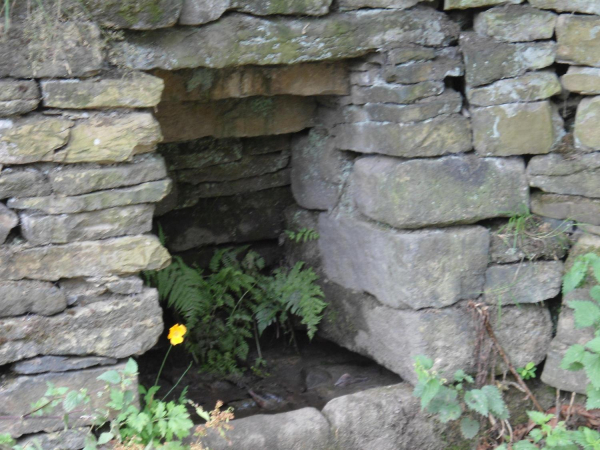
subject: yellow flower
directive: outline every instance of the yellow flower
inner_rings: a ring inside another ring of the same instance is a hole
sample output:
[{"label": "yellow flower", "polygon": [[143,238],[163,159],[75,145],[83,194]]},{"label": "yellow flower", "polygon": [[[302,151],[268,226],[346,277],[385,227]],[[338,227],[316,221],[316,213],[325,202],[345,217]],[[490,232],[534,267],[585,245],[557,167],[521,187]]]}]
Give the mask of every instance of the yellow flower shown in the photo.
[{"label": "yellow flower", "polygon": [[180,324],[175,324],[177,325],[172,326],[169,331],[168,338],[170,341],[172,345],[177,345],[183,342],[183,336],[186,334],[187,330],[185,326]]}]

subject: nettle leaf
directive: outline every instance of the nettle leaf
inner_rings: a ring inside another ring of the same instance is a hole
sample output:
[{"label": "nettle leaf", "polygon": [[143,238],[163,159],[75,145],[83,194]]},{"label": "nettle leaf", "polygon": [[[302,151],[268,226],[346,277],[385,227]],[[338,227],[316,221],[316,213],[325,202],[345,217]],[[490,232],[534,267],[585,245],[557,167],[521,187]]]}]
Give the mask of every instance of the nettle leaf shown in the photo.
[{"label": "nettle leaf", "polygon": [[527,414],[532,422],[533,422],[537,425],[544,425],[549,421],[555,416],[552,414],[546,414],[541,412],[535,411],[527,411]]},{"label": "nettle leaf", "polygon": [[513,450],[539,450],[538,447],[529,441],[525,440],[523,440],[518,442],[513,445]]},{"label": "nettle leaf", "polygon": [[63,400],[62,404],[63,408],[67,413],[72,411],[77,407],[80,402],[80,396],[78,392],[76,391],[70,391],[65,397]]},{"label": "nettle leaf", "polygon": [[588,262],[582,259],[577,259],[574,263],[570,270],[564,275],[563,282],[563,286],[562,291],[563,295],[568,293],[572,291],[578,287],[582,283],[585,278],[588,267]]},{"label": "nettle leaf", "polygon": [[486,385],[480,390],[486,395],[489,409],[497,418],[502,419],[509,419],[509,412],[507,407],[504,401],[501,393],[496,386]]},{"label": "nettle leaf", "polygon": [[600,408],[600,389],[596,388],[591,384],[588,384],[586,391],[587,396],[586,407],[588,410]]},{"label": "nettle leaf", "polygon": [[591,288],[589,292],[591,297],[596,301],[600,303],[600,286],[596,285]]},{"label": "nettle leaf", "polygon": [[473,383],[474,381],[472,377],[464,372],[464,370],[460,369],[459,370],[455,372],[454,378],[456,382],[462,382],[466,381],[470,383]]},{"label": "nettle leaf", "polygon": [[586,352],[584,347],[579,344],[575,344],[568,348],[561,362],[560,367],[565,370],[576,371],[583,369],[583,358]]},{"label": "nettle leaf", "polygon": [[432,378],[423,384],[423,389],[421,395],[421,405],[423,409],[426,408],[438,392],[440,390],[441,384],[440,380],[436,378]]},{"label": "nettle leaf", "polygon": [[462,410],[459,402],[457,398],[457,393],[456,391],[445,386],[442,386],[427,408],[427,411],[434,414],[438,414],[438,419],[443,423],[458,419],[462,415]]},{"label": "nettle leaf", "polygon": [[600,321],[600,306],[590,301],[575,300],[568,302],[569,306],[574,309],[575,324],[576,328],[583,328],[592,326]]},{"label": "nettle leaf", "polygon": [[138,370],[138,365],[137,363],[133,358],[129,358],[123,371],[124,374],[129,375],[133,375],[137,374]]},{"label": "nettle leaf", "polygon": [[97,377],[97,381],[98,380],[104,381],[110,384],[119,384],[121,381],[121,375],[115,370],[110,370],[106,372]]},{"label": "nettle leaf", "polygon": [[595,388],[600,388],[600,354],[595,353],[585,352],[582,362],[583,362],[584,369],[590,381]]},{"label": "nettle leaf", "polygon": [[470,409],[484,416],[487,416],[489,412],[488,403],[488,399],[485,393],[480,390],[474,389],[465,394],[465,402]]},{"label": "nettle leaf", "polygon": [[107,443],[114,437],[112,433],[110,432],[104,432],[99,436],[98,441],[98,445],[102,445]]},{"label": "nettle leaf", "polygon": [[595,277],[597,282],[600,283],[600,258],[595,258],[591,263],[592,269],[594,276]]},{"label": "nettle leaf", "polygon": [[461,432],[466,439],[471,439],[475,437],[479,431],[480,426],[478,421],[472,419],[467,417],[466,417],[461,420],[460,425]]},{"label": "nettle leaf", "polygon": [[600,353],[600,336],[598,336],[593,339],[585,344],[585,346],[587,349],[592,351],[596,353]]}]

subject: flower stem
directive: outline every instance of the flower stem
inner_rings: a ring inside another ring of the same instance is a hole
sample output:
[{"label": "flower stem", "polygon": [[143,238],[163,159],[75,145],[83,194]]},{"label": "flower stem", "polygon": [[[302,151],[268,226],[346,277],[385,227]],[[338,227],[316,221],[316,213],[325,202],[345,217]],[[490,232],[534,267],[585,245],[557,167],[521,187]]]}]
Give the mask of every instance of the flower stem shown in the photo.
[{"label": "flower stem", "polygon": [[184,372],[179,378],[175,384],[167,393],[162,399],[161,401],[164,401],[169,395],[178,385],[183,378],[189,370],[191,367],[193,363],[191,361],[187,368]]},{"label": "flower stem", "polygon": [[160,368],[153,386],[158,386],[158,381],[163,369],[167,359],[172,347],[173,347],[171,344],[166,353]]}]

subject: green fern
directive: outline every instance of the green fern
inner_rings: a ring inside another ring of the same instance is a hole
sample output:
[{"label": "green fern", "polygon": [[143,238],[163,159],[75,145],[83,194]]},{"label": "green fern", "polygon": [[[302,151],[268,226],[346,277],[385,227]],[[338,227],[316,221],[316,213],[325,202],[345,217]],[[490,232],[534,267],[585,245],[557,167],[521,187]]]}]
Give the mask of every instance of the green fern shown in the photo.
[{"label": "green fern", "polygon": [[319,239],[320,235],[316,230],[305,227],[296,232],[289,230],[284,231],[285,235],[291,240],[296,243],[304,243],[315,240]]}]

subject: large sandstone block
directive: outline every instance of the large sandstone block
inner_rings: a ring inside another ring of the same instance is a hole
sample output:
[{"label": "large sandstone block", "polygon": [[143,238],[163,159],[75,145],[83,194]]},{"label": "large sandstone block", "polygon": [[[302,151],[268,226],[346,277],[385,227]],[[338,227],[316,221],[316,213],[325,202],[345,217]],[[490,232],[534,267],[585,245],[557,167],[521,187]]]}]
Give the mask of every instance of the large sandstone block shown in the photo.
[{"label": "large sandstone block", "polygon": [[559,154],[536,156],[531,159],[527,168],[527,172],[530,186],[539,188],[550,193],[573,195],[580,195],[585,197],[600,198],[600,153],[579,154],[574,158],[567,158]]},{"label": "large sandstone block", "polygon": [[230,7],[230,0],[183,0],[183,4],[179,19],[179,24],[184,25],[198,25],[213,21],[221,17],[225,11]]},{"label": "large sandstone block", "polygon": [[424,2],[423,3],[432,1],[434,0],[341,0],[337,3],[341,11],[352,10],[356,10],[364,8],[373,8],[396,9],[406,9],[416,5],[419,3]]},{"label": "large sandstone block", "polygon": [[56,108],[80,109],[109,108],[143,108],[156,106],[160,101],[164,83],[161,79],[141,72],[135,72],[115,78],[85,79],[50,80],[41,81],[44,106]]},{"label": "large sandstone block", "polygon": [[142,354],[155,344],[163,330],[162,311],[159,305],[157,290],[148,287],[144,292],[130,297],[125,301],[121,298],[115,298],[69,309],[69,314],[61,314],[50,317],[34,315],[12,318],[0,319],[0,363],[4,364],[40,355],[53,354],[78,356],[90,354],[115,358],[123,358],[136,354]]},{"label": "large sandstone block", "polygon": [[6,79],[0,81],[0,117],[27,113],[37,108],[41,98],[40,91],[37,82],[30,80],[20,80]]},{"label": "large sandstone block", "polygon": [[113,365],[119,362],[113,358],[90,356],[76,357],[54,356],[41,356],[13,363],[9,370],[13,373],[24,375],[28,375],[52,372],[65,372],[75,370],[81,370],[96,366]]},{"label": "large sandstone block", "polygon": [[209,101],[256,96],[293,95],[302,96],[327,95],[348,95],[349,87],[346,65],[342,63],[306,63],[287,66],[245,66],[222,70],[201,68],[172,71],[156,70],[154,75],[164,80],[165,88],[162,98],[163,102],[196,101]]},{"label": "large sandstone block", "polygon": [[359,211],[372,219],[400,228],[415,228],[477,222],[486,218],[510,216],[511,212],[520,211],[528,205],[529,196],[523,161],[519,159],[493,158],[478,158],[474,156],[450,156],[442,158],[400,161],[393,158],[381,157],[360,158],[355,164],[352,178],[354,198]]},{"label": "large sandstone block", "polygon": [[594,16],[566,15],[560,15],[557,23],[556,32],[558,45],[557,50],[557,61],[563,63],[600,67],[600,37],[597,33],[597,28],[600,24],[600,17]]},{"label": "large sandstone block", "polygon": [[8,208],[2,203],[0,203],[0,244],[4,243],[12,229],[16,227],[19,223],[19,219],[15,212]]},{"label": "large sandstone block", "polygon": [[[477,339],[476,324],[473,320],[473,314],[464,303],[439,309],[407,310],[397,310],[381,304],[369,295],[353,292],[329,282],[323,285],[332,321],[322,321],[319,332],[325,337],[351,350],[370,357],[399,375],[405,380],[413,384],[417,381],[414,369],[414,356],[425,355],[432,358],[441,376],[451,379],[457,369],[473,373],[476,369],[476,362],[473,355]],[[521,367],[531,361],[538,363],[544,359],[552,338],[552,323],[548,309],[540,305],[502,306],[500,321],[495,321],[497,308],[490,309],[496,335],[515,367]]]},{"label": "large sandstone block", "polygon": [[515,42],[532,41],[552,38],[554,34],[554,30],[557,18],[556,14],[531,7],[527,5],[510,5],[506,6],[499,6],[480,13],[476,17],[474,23],[474,28],[476,32],[497,39],[509,42]]},{"label": "large sandstone block", "polygon": [[482,291],[485,270],[487,266],[489,239],[487,230],[481,227],[466,227],[426,230],[411,232],[388,229],[346,214],[334,216],[322,213],[319,219],[319,245],[327,278],[347,288],[367,292],[375,296],[383,304],[393,308],[411,308],[416,309],[448,306],[460,300],[472,298]]},{"label": "large sandstone block", "polygon": [[139,70],[161,69],[172,70],[195,67],[208,67],[219,68],[253,64],[268,65],[343,59],[359,56],[379,48],[386,42],[411,43],[432,46],[442,46],[456,39],[458,26],[442,13],[429,9],[418,9],[411,12],[383,10],[337,13],[331,14],[319,20],[299,18],[262,18],[233,12],[216,23],[191,30],[183,28],[177,29],[159,30],[142,34],[127,33],[124,41],[116,43],[113,48],[114,62]]},{"label": "large sandstone block", "polygon": [[575,140],[575,146],[581,149],[588,150],[600,150],[600,129],[598,125],[600,118],[600,96],[596,97],[584,98],[577,107],[574,136]]},{"label": "large sandstone block", "polygon": [[556,219],[573,220],[579,223],[583,223],[600,226],[600,199],[592,199],[580,196],[568,195],[548,194],[541,192],[534,192],[531,198],[531,211],[535,214]]},{"label": "large sandstone block", "polygon": [[557,145],[564,134],[562,120],[549,101],[529,103],[515,103],[471,109],[473,129],[474,145],[476,152],[483,156],[507,156],[527,154],[547,154]]},{"label": "large sandstone block", "polygon": [[20,210],[32,210],[50,214],[68,214],[100,210],[120,206],[125,206],[146,203],[156,203],[163,199],[170,192],[172,184],[171,180],[162,180],[139,184],[135,186],[118,189],[112,189],[76,196],[64,196],[56,195],[40,197],[18,198],[12,198],[6,203],[10,208]]},{"label": "large sandstone block", "polygon": [[600,68],[596,68],[572,66],[570,66],[566,74],[561,77],[561,81],[564,88],[568,91],[588,95],[595,95],[600,94]]},{"label": "large sandstone block", "polygon": [[21,118],[0,120],[0,164],[24,164],[41,161],[53,161],[55,157],[55,151],[65,145],[69,141],[70,130],[74,123],[70,120],[59,117],[46,116],[38,114],[34,114]]},{"label": "large sandstone block", "polygon": [[466,96],[472,106],[489,106],[520,102],[535,102],[540,100],[544,100],[560,93],[562,88],[557,76],[554,72],[548,71],[541,71],[539,72],[531,72],[519,77],[506,79],[497,81],[486,86],[478,87],[466,87]]},{"label": "large sandstone block", "polygon": [[459,114],[452,114],[437,117],[423,121],[403,123],[362,122],[350,124],[342,124],[334,128],[337,149],[350,150],[363,153],[376,153],[409,158],[438,156],[453,153],[462,153],[472,149],[470,120]]},{"label": "large sandstone block", "polygon": [[413,62],[392,66],[386,66],[383,71],[383,76],[387,82],[409,84],[435,80],[443,80],[448,77],[458,77],[464,75],[464,67],[459,54],[453,54],[448,56],[441,56],[429,61],[417,62]]},{"label": "large sandstone block", "polygon": [[424,81],[419,83],[402,85],[392,84],[378,84],[371,86],[353,86],[351,89],[351,103],[357,105],[363,105],[367,103],[386,103],[409,104],[421,99],[441,94],[444,90],[444,83],[440,81]]},{"label": "large sandstone block", "polygon": [[461,33],[460,46],[464,56],[466,76],[467,83],[471,86],[485,85],[501,79],[515,77],[523,75],[528,71],[546,68],[555,62],[555,42],[517,43],[505,43],[489,37],[485,37],[473,32]]},{"label": "large sandstone block", "polygon": [[71,130],[70,139],[66,146],[54,155],[54,161],[68,163],[94,162],[101,163],[112,163],[130,160],[134,155],[151,152],[156,148],[156,144],[162,140],[161,130],[159,124],[150,112],[136,112],[134,113],[99,113],[91,114],[88,119],[77,121]]},{"label": "large sandstone block", "polygon": [[45,175],[40,171],[31,167],[27,167],[23,169],[17,168],[6,168],[0,172],[0,199],[19,196],[23,197],[44,196],[52,194],[52,189]]},{"label": "large sandstone block", "polygon": [[66,297],[62,291],[52,283],[46,282],[27,280],[21,281],[6,281],[0,282],[0,317],[20,316],[26,314],[35,314],[45,316],[50,316],[58,313],[66,309],[67,305]]},{"label": "large sandstone block", "polygon": [[296,138],[292,144],[292,170],[291,174],[292,190],[296,202],[301,206],[308,209],[326,210],[335,206],[340,196],[343,182],[346,177],[346,170],[350,163],[349,158],[335,147],[335,138],[328,134],[327,130],[319,128],[314,128],[307,134]]},{"label": "large sandstone block", "polygon": [[313,125],[315,110],[315,104],[313,99],[304,97],[280,96],[279,97],[265,98],[258,97],[238,100],[227,100],[210,103],[187,102],[183,103],[161,103],[157,113],[157,118],[164,136],[164,142],[187,141],[209,136],[220,138],[257,136],[287,134],[300,131]]},{"label": "large sandstone block", "polygon": [[253,0],[231,0],[231,8],[241,12],[257,15],[311,15],[318,16],[328,14],[332,0],[283,0],[275,1]]},{"label": "large sandstone block", "polygon": [[444,0],[444,9],[448,10],[453,9],[465,9],[496,5],[507,3],[516,4],[522,3],[523,0]]},{"label": "large sandstone block", "polygon": [[561,12],[576,12],[594,14],[600,14],[600,0],[529,0],[532,6],[542,9],[552,9]]},{"label": "large sandstone block", "polygon": [[[94,23],[78,21],[70,21],[66,22],[54,21],[52,25],[54,29],[52,39],[48,39],[48,31],[42,28],[48,26],[45,19],[39,22],[29,21],[22,23],[12,23],[8,32],[3,34],[3,38],[0,44],[0,77],[31,78],[57,78],[85,76],[89,76],[99,71],[103,63],[103,40],[98,26]],[[25,5],[27,2],[15,2],[16,5]]]},{"label": "large sandstone block", "polygon": [[107,239],[102,241],[80,242],[61,245],[52,245],[31,248],[23,245],[4,246],[0,248],[0,279],[9,280],[34,279],[38,280],[55,281],[64,278],[98,276],[107,276],[115,274],[133,274],[145,270],[160,270],[170,263],[170,256],[155,236],[143,235]]}]

